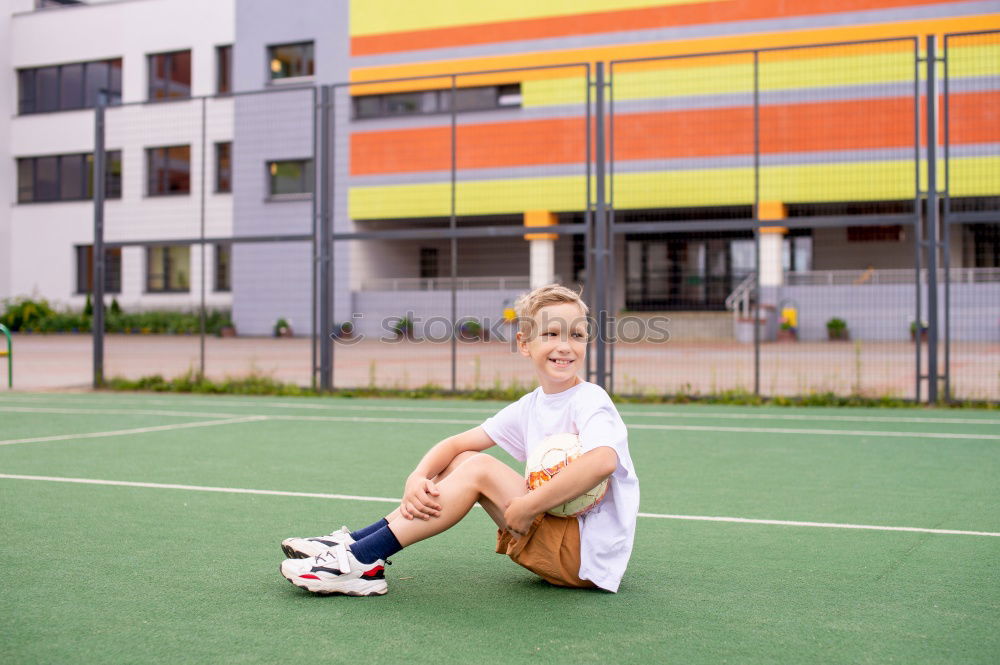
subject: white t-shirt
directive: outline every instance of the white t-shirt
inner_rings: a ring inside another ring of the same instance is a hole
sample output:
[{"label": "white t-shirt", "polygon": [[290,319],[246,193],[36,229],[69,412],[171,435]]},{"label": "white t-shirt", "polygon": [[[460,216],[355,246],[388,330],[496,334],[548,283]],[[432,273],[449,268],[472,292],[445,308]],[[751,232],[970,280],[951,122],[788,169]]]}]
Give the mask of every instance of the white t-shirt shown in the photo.
[{"label": "white t-shirt", "polygon": [[584,453],[604,445],[613,448],[618,455],[618,464],[610,479],[608,492],[598,506],[578,518],[581,541],[581,562],[579,577],[609,591],[617,592],[631,554],[639,505],[639,484],[629,453],[626,427],[607,393],[597,384],[582,382],[560,393],[547,394],[539,387],[503,409],[481,425],[493,441],[520,462],[524,462],[534,447],[548,436],[561,433],[578,433]]}]

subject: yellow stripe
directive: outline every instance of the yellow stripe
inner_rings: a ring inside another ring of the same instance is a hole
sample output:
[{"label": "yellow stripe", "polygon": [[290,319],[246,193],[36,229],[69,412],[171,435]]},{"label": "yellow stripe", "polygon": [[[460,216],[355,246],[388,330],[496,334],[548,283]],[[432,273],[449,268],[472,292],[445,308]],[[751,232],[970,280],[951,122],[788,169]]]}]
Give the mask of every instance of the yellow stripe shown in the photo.
[{"label": "yellow stripe", "polygon": [[[413,76],[436,75],[459,71],[474,71],[620,59],[677,55],[705,52],[735,50],[751,47],[766,48],[804,44],[912,36],[926,34],[1000,29],[1000,14],[986,14],[976,16],[818,29],[798,31],[705,38],[687,40],[617,45],[593,48],[540,52],[402,64],[352,69],[350,76],[352,81],[362,82]],[[413,89],[411,82],[368,91],[373,92],[387,92],[393,89]],[[519,76],[516,72],[507,77]]]},{"label": "yellow stripe", "polygon": [[[915,187],[912,161],[900,161],[777,166],[761,168],[761,199],[795,203],[912,199]],[[613,180],[616,209],[742,205],[753,203],[753,168],[630,173],[616,175]],[[458,215],[521,213],[528,210],[575,211],[582,209],[585,195],[585,179],[581,175],[467,182],[457,184],[456,205]],[[447,216],[450,212],[450,185],[446,183],[368,187],[351,187],[349,194],[349,212],[352,219],[381,219]],[[1000,156],[952,159],[951,170],[952,196],[1000,196]]]},{"label": "yellow stripe", "polygon": [[[905,52],[835,58],[803,59],[776,62],[760,61],[759,86],[762,91],[805,89],[817,87],[904,82],[912,82],[914,75],[913,53]],[[676,67],[676,60],[665,61],[662,69],[650,70],[649,63],[635,63],[642,71],[632,72],[629,64],[616,67],[613,80],[614,99],[618,101],[730,93],[751,93],[753,89],[753,65],[749,55],[746,62],[713,66],[701,66],[701,58],[692,58],[687,68]],[[586,92],[579,78],[561,79],[528,81],[522,83],[523,107],[584,103]],[[1000,44],[988,46],[951,48],[950,73],[951,78],[1000,75]]]},{"label": "yellow stripe", "polygon": [[655,6],[663,6],[711,2],[715,0],[505,0],[498,2],[488,0],[350,0],[350,33],[352,37],[457,26],[633,9]]}]

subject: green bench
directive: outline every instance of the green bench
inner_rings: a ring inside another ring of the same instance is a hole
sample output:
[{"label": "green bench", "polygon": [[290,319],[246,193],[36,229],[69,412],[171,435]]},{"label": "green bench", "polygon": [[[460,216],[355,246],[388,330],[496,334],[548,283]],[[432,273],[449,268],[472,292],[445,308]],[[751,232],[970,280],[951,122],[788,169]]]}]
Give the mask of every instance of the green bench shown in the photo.
[{"label": "green bench", "polygon": [[0,349],[0,358],[7,357],[8,371],[8,387],[12,389],[12,344],[10,330],[2,324],[0,324],[0,331],[6,336],[7,344],[7,350]]}]

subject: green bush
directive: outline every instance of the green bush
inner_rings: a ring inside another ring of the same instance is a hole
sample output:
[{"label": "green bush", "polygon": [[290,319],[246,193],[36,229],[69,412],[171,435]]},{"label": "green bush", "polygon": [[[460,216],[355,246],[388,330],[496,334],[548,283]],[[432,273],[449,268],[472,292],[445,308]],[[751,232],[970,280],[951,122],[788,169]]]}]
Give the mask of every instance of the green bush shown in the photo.
[{"label": "green bush", "polygon": [[[72,332],[90,332],[92,327],[93,307],[89,296],[82,311],[66,309],[59,311],[52,308],[47,301],[24,298],[5,301],[0,321],[12,331],[25,331],[49,333]],[[189,312],[154,310],[142,312],[126,313],[119,306],[116,299],[112,299],[111,305],[105,312],[105,331],[111,333],[138,332],[168,334],[197,334],[202,327],[198,310]],[[205,318],[205,329],[207,334],[217,334],[221,328],[233,325],[229,310],[207,310]]]},{"label": "green bush", "polygon": [[41,331],[46,320],[56,313],[45,299],[33,300],[29,298],[21,298],[4,301],[4,313],[0,318],[0,322],[13,331],[29,330],[34,331]]}]

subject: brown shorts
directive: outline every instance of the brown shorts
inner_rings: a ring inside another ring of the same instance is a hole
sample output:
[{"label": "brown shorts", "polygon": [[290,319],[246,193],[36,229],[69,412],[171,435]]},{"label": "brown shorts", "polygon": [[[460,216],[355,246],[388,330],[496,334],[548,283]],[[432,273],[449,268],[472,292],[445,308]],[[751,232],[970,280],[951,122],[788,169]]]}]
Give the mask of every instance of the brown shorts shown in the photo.
[{"label": "brown shorts", "polygon": [[498,530],[496,552],[502,554],[506,554],[516,563],[529,570],[553,585],[578,588],[597,588],[590,580],[582,580],[578,577],[580,565],[580,536],[577,518],[566,518],[553,516],[546,513],[536,517],[525,537],[517,539],[508,531]]}]

